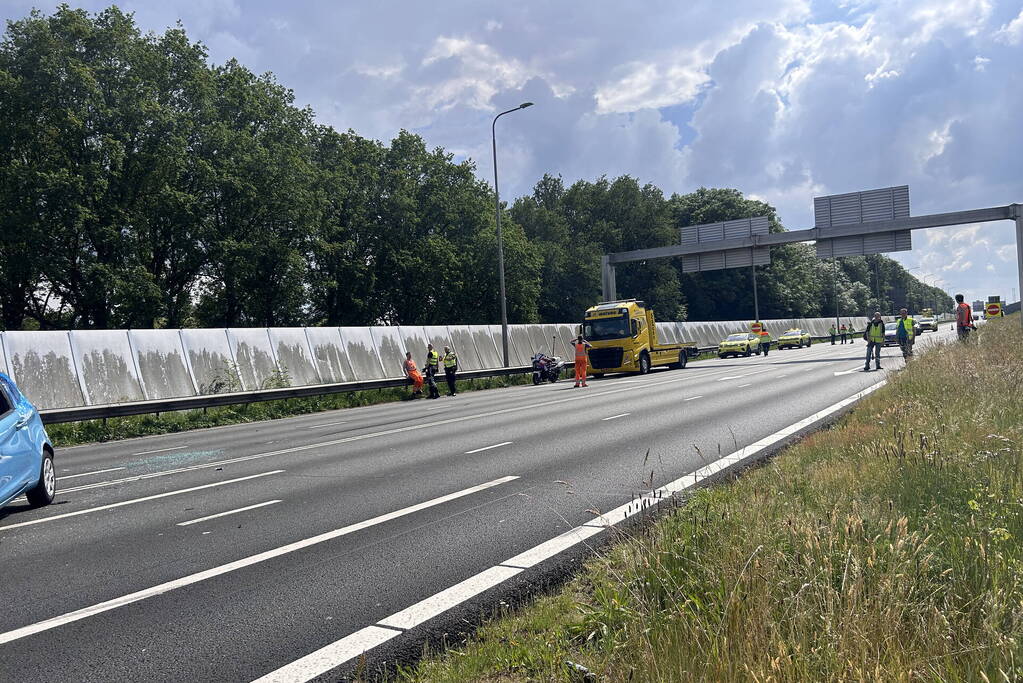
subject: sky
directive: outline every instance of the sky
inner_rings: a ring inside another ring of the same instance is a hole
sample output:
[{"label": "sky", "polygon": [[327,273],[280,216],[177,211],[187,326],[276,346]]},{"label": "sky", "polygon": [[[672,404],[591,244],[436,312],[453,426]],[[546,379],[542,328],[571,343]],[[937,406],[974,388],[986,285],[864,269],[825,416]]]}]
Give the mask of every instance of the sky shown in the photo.
[{"label": "sky", "polygon": [[[504,116],[498,123],[498,149],[502,198],[527,194],[544,172],[562,176],[566,183],[627,174],[660,187],[666,195],[707,187],[732,187],[775,206],[788,229],[811,228],[813,196],[909,184],[912,216],[1023,202],[1023,2],[1017,0],[649,0],[639,3],[610,0],[565,1],[405,0],[370,2],[351,0],[135,0],[121,3],[144,30],[160,32],[180,21],[192,39],[206,43],[213,64],[235,58],[258,73],[269,71],[295,92],[296,104],[312,106],[320,122],[387,142],[402,128],[422,135],[426,142],[475,161],[480,178],[493,183],[490,128],[494,114],[529,100],[536,106]],[[1014,226],[1005,222],[913,231],[913,251],[891,255],[926,281],[977,300],[994,293],[1011,300],[1018,285]],[[18,19],[35,7],[50,13],[57,2],[0,0],[0,19]],[[97,12],[111,3],[83,0],[70,5]]]}]

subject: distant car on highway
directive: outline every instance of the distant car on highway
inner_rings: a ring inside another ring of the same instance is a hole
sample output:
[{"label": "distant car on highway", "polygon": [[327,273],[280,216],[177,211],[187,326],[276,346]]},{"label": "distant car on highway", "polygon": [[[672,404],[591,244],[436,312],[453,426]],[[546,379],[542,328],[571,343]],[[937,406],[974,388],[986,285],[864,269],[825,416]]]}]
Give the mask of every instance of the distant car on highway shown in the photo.
[{"label": "distant car on highway", "polygon": [[7,375],[0,373],[0,508],[24,493],[32,506],[43,506],[52,502],[56,492],[56,479],[53,459],[54,451],[36,408],[22,395],[14,383]]},{"label": "distant car on highway", "polygon": [[759,354],[760,338],[758,335],[751,333],[735,333],[730,335],[725,339],[720,342],[718,348],[718,354],[719,358],[742,355],[747,357],[755,353]]},{"label": "distant car on highway", "polygon": [[938,332],[938,322],[936,318],[932,317],[922,317],[917,320],[917,325],[920,332],[929,331]]},{"label": "distant car on highway", "polygon": [[811,344],[811,336],[809,332],[799,329],[791,329],[786,331],[778,337],[777,346],[778,350],[793,347],[798,348],[802,348],[805,344],[808,348]]},{"label": "distant car on highway", "polygon": [[897,322],[889,322],[885,324],[885,339],[884,344],[885,346],[892,345],[898,345],[897,336]]}]

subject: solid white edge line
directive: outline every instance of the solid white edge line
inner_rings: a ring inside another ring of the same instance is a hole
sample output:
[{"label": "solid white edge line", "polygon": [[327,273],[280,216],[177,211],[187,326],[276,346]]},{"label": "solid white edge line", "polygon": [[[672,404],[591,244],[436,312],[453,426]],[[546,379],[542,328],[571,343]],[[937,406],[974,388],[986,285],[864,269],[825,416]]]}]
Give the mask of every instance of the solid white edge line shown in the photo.
[{"label": "solid white edge line", "polygon": [[621,414],[615,415],[613,416],[607,417],[600,419],[603,421],[607,421],[616,419],[630,415],[632,413],[623,413]]},{"label": "solid white edge line", "polygon": [[116,467],[93,471],[59,476],[57,479],[59,481],[67,479],[87,476],[101,474],[125,469],[125,467]]},{"label": "solid white edge line", "polygon": [[315,545],[347,535],[368,527],[388,521],[518,479],[518,476],[507,476],[442,496],[334,530],[243,558],[232,562],[195,573],[145,589],[0,634],[0,645],[77,621],[183,587],[191,585]]},{"label": "solid white edge line", "polygon": [[[675,493],[694,487],[705,479],[730,466],[743,461],[770,446],[861,399],[885,385],[886,379],[867,388],[779,431],[655,490],[633,501],[483,571],[377,622],[376,627],[411,629],[473,597],[595,535],[628,518],[655,506]],[[364,646],[358,638],[346,641],[375,627],[369,626],[257,679],[257,683],[272,681],[305,682],[317,677],[363,654],[376,645]],[[400,634],[395,631],[381,643]]]},{"label": "solid white edge line", "polygon": [[277,670],[256,679],[255,683],[290,683],[309,680],[332,668],[335,661],[347,661],[400,635],[402,631],[374,626],[370,626],[359,630],[333,643],[311,653]]},{"label": "solid white edge line", "polygon": [[489,450],[508,445],[514,443],[509,441],[510,442],[504,442],[472,450],[465,452],[465,454],[472,454]]},{"label": "solid white edge line", "polygon": [[284,472],[285,470],[281,469],[258,474],[177,490],[86,509],[77,511],[60,514],[8,525],[0,526],[0,532],[12,529],[44,523],[92,513],[139,503],[206,489],[267,476]]},{"label": "solid white edge line", "polygon": [[267,506],[282,502],[283,501],[279,499],[269,501],[248,506],[232,510],[214,514],[199,518],[179,523],[176,526],[187,526],[210,520]]}]

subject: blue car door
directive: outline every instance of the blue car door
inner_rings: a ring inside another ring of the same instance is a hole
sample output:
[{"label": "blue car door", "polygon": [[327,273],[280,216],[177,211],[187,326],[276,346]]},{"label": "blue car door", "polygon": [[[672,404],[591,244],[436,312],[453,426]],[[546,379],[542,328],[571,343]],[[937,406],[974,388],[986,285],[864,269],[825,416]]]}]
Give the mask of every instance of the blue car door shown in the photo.
[{"label": "blue car door", "polygon": [[39,458],[35,454],[32,446],[28,428],[30,413],[21,413],[4,386],[0,382],[0,503],[8,500],[25,488],[38,473],[39,467]]}]

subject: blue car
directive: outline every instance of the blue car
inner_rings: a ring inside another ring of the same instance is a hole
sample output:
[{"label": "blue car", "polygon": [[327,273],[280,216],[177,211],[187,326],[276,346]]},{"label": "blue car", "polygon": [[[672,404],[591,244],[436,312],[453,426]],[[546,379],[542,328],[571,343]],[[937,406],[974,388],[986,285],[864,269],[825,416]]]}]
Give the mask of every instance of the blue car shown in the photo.
[{"label": "blue car", "polygon": [[56,479],[53,459],[54,451],[36,408],[23,396],[9,377],[0,372],[0,508],[24,492],[31,506],[43,506],[52,502],[56,492]]}]

